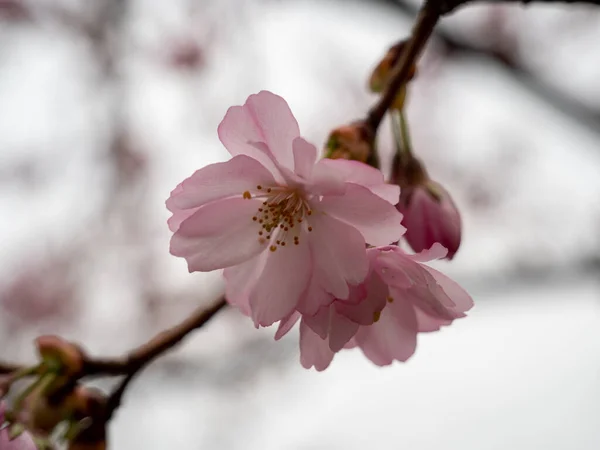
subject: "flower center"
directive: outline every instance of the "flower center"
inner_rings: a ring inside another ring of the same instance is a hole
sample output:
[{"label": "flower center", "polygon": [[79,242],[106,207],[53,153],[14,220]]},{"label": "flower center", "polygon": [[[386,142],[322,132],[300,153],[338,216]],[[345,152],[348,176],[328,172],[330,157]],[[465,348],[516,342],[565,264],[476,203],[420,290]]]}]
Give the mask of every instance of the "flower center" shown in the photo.
[{"label": "flower center", "polygon": [[[300,236],[302,228],[307,226],[303,219],[312,214],[312,210],[301,192],[296,189],[292,189],[285,187],[275,187],[265,188],[258,186],[256,188],[261,192],[253,197],[263,199],[262,205],[251,219],[260,226],[257,232],[259,243],[264,244],[270,242],[269,250],[274,252],[280,247],[286,247],[286,245],[300,245]],[[244,194],[244,198],[252,198],[247,190]],[[312,227],[308,226],[307,230],[312,232]]]}]

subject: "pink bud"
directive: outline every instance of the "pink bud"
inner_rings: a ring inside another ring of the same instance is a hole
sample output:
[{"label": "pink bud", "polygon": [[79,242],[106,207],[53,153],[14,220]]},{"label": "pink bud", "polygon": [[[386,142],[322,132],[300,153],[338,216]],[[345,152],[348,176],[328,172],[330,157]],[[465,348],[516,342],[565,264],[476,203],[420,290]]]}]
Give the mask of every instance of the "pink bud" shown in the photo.
[{"label": "pink bud", "polygon": [[420,252],[429,248],[436,242],[444,246],[448,251],[447,259],[452,259],[460,246],[461,238],[461,221],[459,212],[448,192],[438,183],[428,180],[425,184],[403,187],[397,208],[404,216],[402,224],[408,229],[404,236],[408,243],[415,252]]},{"label": "pink bud", "polygon": [[24,431],[17,436],[11,439],[11,427],[9,426],[2,428],[5,419],[4,415],[5,407],[4,403],[0,403],[0,450],[36,450],[37,448],[30,434],[26,431]]}]

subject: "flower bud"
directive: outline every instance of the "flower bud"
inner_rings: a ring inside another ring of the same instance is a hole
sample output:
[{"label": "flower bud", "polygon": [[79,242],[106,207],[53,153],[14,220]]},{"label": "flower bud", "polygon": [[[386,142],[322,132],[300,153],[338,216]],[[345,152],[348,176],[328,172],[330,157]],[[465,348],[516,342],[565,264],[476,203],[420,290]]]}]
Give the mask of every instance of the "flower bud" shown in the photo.
[{"label": "flower bud", "polygon": [[325,152],[325,157],[332,159],[342,159],[355,160],[363,162],[367,162],[374,153],[374,140],[371,132],[364,122],[355,122],[351,124],[339,127],[332,131],[327,142]]},{"label": "flower bud", "polygon": [[[377,93],[382,92],[389,81],[394,66],[398,61],[408,41],[407,40],[403,40],[391,47],[386,54],[373,71],[369,79],[369,87],[372,92]],[[406,84],[400,88],[392,105],[391,109],[396,109],[401,110],[404,105],[406,97]],[[412,64],[408,77],[407,82],[413,79],[416,74],[416,65]]]},{"label": "flower bud", "polygon": [[430,180],[425,169],[417,159],[411,156],[407,161],[401,161],[397,157],[394,163],[394,182],[401,187],[400,200],[396,208],[404,215],[402,223],[407,229],[404,237],[412,249],[417,253],[430,248],[436,242],[444,246],[448,251],[447,258],[452,259],[460,246],[461,240],[461,220],[459,212],[448,192],[438,183]]},{"label": "flower bud", "polygon": [[76,345],[57,336],[41,336],[36,339],[36,344],[41,358],[46,362],[50,364],[56,364],[60,369],[61,374],[71,376],[80,372],[83,367],[84,355],[80,348]]}]

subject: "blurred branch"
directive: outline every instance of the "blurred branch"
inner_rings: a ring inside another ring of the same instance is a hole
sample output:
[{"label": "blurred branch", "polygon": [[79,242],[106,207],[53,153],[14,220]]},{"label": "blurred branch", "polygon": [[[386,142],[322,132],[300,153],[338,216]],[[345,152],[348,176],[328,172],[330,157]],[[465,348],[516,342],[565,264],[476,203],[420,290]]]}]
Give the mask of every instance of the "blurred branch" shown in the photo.
[{"label": "blurred branch", "polygon": [[195,310],[192,314],[177,325],[160,333],[146,343],[131,351],[125,356],[121,358],[108,359],[94,358],[88,358],[84,361],[83,376],[96,375],[125,375],[134,374],[142,369],[158,356],[181,342],[188,334],[204,325],[215,315],[226,306],[226,302],[223,296],[213,305],[207,309],[203,307]]},{"label": "blurred branch", "polygon": [[196,310],[179,324],[160,333],[146,343],[130,352],[126,357],[118,359],[89,359],[84,362],[83,372],[87,375],[97,375],[104,374],[109,375],[126,374],[126,376],[108,399],[107,420],[111,417],[116,409],[120,406],[122,397],[129,384],[138,373],[157,357],[180,343],[188,334],[201,327],[227,305],[226,301],[224,296],[208,309],[203,307]]},{"label": "blurred branch", "polygon": [[396,64],[394,66],[390,75],[390,80],[376,104],[369,110],[365,123],[370,129],[373,136],[375,136],[378,128],[386,112],[392,105],[396,97],[397,93],[408,80],[410,74],[411,68],[415,63],[432,33],[443,12],[443,4],[444,0],[426,0],[417,17],[413,28],[412,35]]},{"label": "blurred branch", "polygon": [[20,369],[22,367],[15,365],[13,365],[8,363],[0,362],[0,375],[4,375],[13,373]]},{"label": "blurred branch", "polygon": [[[443,27],[437,27],[434,32],[433,37],[441,42],[450,55],[461,55],[481,58],[497,64],[506,70],[506,74],[528,91],[557,112],[573,119],[593,133],[600,134],[600,111],[585,105],[566,94],[564,94],[548,85],[538,78],[524,67],[517,59],[499,50],[492,48],[482,48],[465,40],[454,37],[452,33],[444,30]],[[382,2],[398,8],[405,14],[414,17],[418,12],[418,7],[407,0],[379,0]]]},{"label": "blurred branch", "polygon": [[473,3],[487,3],[491,4],[508,3],[517,3],[521,4],[538,3],[552,3],[575,4],[583,4],[600,5],[600,0],[440,0],[440,6],[443,10],[443,14],[447,14],[453,12],[456,8]]}]

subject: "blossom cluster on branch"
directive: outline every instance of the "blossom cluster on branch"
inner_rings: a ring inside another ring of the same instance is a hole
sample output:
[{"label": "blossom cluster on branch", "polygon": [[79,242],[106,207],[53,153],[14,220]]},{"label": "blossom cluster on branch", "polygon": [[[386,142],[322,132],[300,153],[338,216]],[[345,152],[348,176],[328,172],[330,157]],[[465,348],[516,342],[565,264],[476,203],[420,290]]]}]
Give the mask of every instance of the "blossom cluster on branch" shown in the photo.
[{"label": "blossom cluster on branch", "polygon": [[[414,353],[417,333],[437,330],[464,315],[472,306],[472,300],[462,288],[441,273],[427,266],[422,262],[447,256],[447,249],[429,238],[431,246],[415,256],[407,253],[396,244],[406,231],[397,205],[400,200],[400,186],[386,183],[382,172],[362,162],[343,159],[317,159],[317,148],[301,137],[298,124],[284,99],[268,91],[262,91],[249,97],[244,105],[230,108],[218,129],[220,139],[232,156],[231,160],[201,168],[175,188],[166,204],[173,214],[168,223],[174,234],[171,241],[171,254],[186,258],[190,272],[224,269],[227,301],[251,318],[257,327],[279,323],[276,339],[283,337],[299,320],[301,360],[303,366],[323,370],[331,363],[335,353],[345,348],[359,347],[374,364],[386,365],[395,360],[404,361]],[[411,221],[414,233],[428,221],[422,217]]]}]

